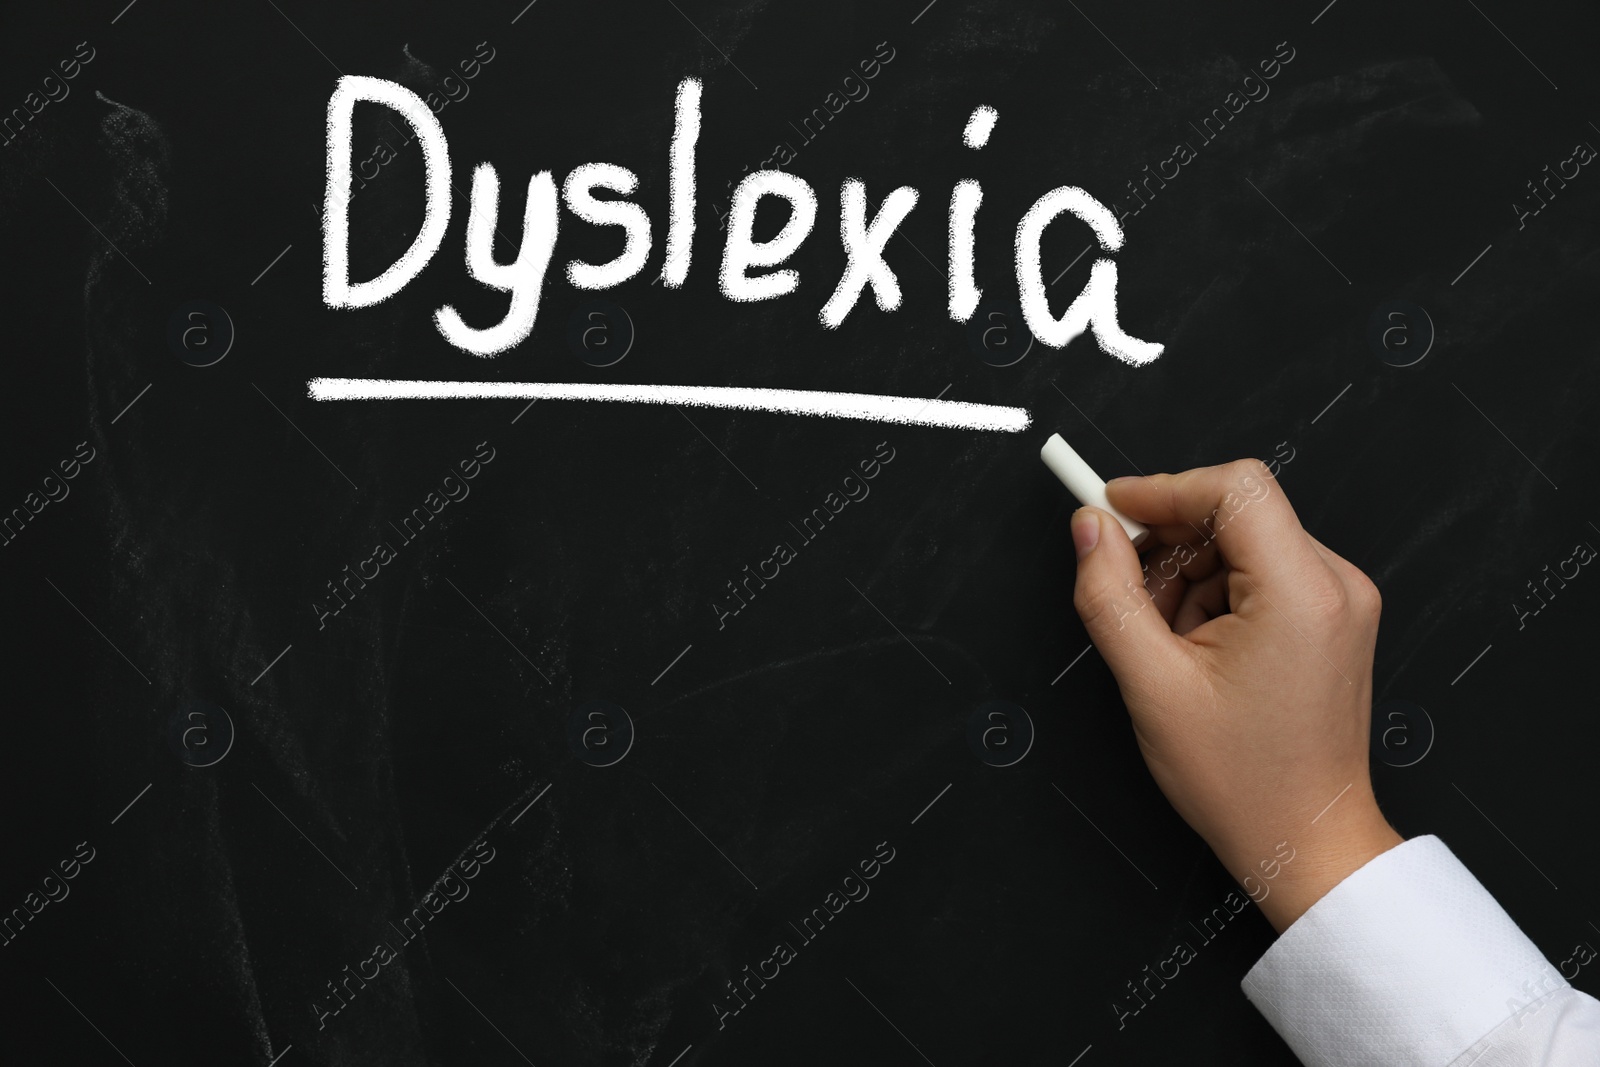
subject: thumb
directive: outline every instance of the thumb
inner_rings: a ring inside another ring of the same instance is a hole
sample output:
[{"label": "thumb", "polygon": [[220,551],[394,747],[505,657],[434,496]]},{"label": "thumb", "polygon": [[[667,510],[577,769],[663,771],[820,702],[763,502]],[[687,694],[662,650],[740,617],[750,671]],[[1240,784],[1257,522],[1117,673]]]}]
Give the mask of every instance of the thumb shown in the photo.
[{"label": "thumb", "polygon": [[1109,513],[1086,505],[1072,515],[1071,528],[1078,561],[1073,603],[1095,646],[1110,666],[1120,685],[1125,685],[1133,678],[1159,672],[1163,662],[1176,655],[1181,638],[1172,632],[1143,583],[1145,579],[1138,556],[1122,525]]}]

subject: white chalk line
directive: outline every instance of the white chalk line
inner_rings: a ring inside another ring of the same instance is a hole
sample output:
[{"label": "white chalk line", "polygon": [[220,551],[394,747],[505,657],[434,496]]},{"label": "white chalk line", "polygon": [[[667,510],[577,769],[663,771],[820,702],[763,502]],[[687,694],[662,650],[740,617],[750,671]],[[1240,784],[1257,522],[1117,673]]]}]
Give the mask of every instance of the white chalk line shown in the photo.
[{"label": "white chalk line", "polygon": [[853,393],[761,388],[591,383],[492,382],[329,378],[310,378],[307,393],[314,400],[519,399],[589,400],[750,410],[970,430],[1020,432],[1031,427],[1031,416],[1025,408],[920,398]]}]

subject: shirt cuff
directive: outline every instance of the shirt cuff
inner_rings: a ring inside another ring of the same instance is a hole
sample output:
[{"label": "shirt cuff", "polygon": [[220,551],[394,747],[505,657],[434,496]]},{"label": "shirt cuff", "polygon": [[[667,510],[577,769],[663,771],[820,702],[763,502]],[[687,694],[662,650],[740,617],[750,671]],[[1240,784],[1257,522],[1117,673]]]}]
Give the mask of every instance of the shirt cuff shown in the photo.
[{"label": "shirt cuff", "polygon": [[1530,1001],[1568,985],[1471,873],[1436,836],[1409,839],[1374,858],[1327,893],[1286,930],[1243,979],[1242,990],[1307,1067],[1330,1067],[1376,1063],[1422,1067],[1447,1064]]}]

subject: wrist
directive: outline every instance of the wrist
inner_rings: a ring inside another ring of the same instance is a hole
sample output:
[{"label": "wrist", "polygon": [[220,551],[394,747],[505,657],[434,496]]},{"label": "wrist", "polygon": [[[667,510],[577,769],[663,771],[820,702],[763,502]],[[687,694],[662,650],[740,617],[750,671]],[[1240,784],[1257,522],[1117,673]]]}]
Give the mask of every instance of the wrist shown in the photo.
[{"label": "wrist", "polygon": [[1391,827],[1368,790],[1362,802],[1344,804],[1342,812],[1329,811],[1302,832],[1279,834],[1277,840],[1252,844],[1249,851],[1238,849],[1218,856],[1279,934],[1283,932],[1329,891],[1368,862],[1405,840]]}]

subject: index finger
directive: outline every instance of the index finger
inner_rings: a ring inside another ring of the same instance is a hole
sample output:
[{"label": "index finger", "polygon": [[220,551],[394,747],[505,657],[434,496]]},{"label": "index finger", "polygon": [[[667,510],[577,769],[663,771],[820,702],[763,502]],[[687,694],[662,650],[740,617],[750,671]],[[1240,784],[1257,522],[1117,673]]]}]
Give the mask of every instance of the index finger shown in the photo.
[{"label": "index finger", "polygon": [[1196,530],[1195,541],[1206,544],[1214,540],[1230,566],[1268,589],[1288,580],[1288,576],[1305,573],[1304,566],[1321,560],[1288,500],[1264,463],[1258,460],[1241,460],[1226,464],[1194,469],[1177,474],[1161,474],[1114,479],[1107,487],[1108,499],[1128,516],[1151,526],[1188,526]]}]

